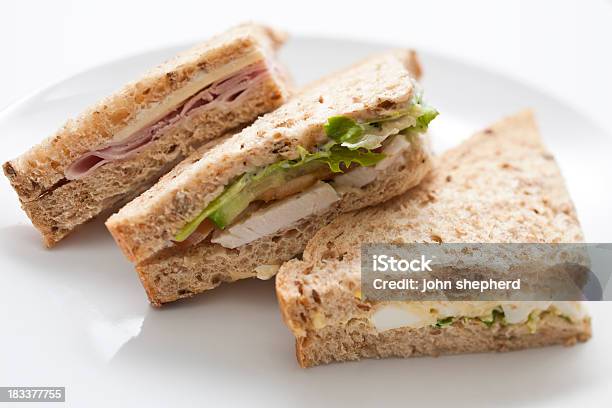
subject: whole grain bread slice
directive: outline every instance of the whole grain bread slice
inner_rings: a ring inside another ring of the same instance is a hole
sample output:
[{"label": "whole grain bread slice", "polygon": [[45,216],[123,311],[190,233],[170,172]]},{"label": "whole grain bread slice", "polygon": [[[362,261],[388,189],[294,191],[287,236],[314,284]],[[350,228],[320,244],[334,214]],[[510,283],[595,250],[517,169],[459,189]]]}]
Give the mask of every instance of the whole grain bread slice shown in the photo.
[{"label": "whole grain bread slice", "polygon": [[584,341],[590,336],[589,319],[565,324],[552,316],[544,321],[543,330],[527,336],[525,327],[510,328],[498,333],[486,331],[485,327],[457,326],[451,331],[433,333],[431,327],[417,330],[404,328],[378,333],[370,320],[375,303],[362,301],[360,297],[360,249],[362,243],[469,242],[581,242],[583,236],[573,205],[553,156],[543,147],[532,112],[524,111],[501,121],[475,135],[466,142],[435,159],[433,171],[418,187],[379,206],[345,214],[317,232],[305,249],[302,260],[292,260],[281,267],[276,279],[276,291],[283,318],[297,339],[297,356],[302,366],[370,357],[409,356],[514,349],[536,346]]},{"label": "whole grain bread slice", "polygon": [[195,154],[163,178],[154,186],[109,218],[106,225],[126,256],[132,261],[139,263],[172,246],[172,239],[188,222],[195,218],[210,201],[235,177],[281,160],[298,158],[298,146],[310,150],[327,140],[323,127],[329,117],[342,114],[360,121],[391,113],[409,105],[413,96],[415,73],[410,71],[419,64],[413,51],[396,51],[370,58],[346,70],[329,77],[306,89],[275,111],[265,115],[230,139],[201,155]]}]

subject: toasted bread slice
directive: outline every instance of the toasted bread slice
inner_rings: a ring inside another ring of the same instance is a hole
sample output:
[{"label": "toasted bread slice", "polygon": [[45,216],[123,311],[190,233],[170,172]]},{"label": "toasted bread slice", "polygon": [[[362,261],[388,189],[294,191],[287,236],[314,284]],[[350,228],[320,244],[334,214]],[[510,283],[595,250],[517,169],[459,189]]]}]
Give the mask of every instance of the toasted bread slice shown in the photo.
[{"label": "toasted bread slice", "polygon": [[[275,50],[284,42],[284,35],[267,27],[254,24],[245,24],[234,28],[191,49],[162,64],[88,109],[75,119],[69,121],[56,133],[17,158],[3,164],[4,171],[17,193],[25,211],[42,234],[46,245],[52,246],[76,227],[106,210],[114,208],[138,195],[202,144],[249,124],[259,116],[283,103],[288,94],[286,80],[272,61]],[[155,139],[130,155],[109,162],[81,177],[72,176],[72,165],[81,158],[108,146],[126,141],[140,130],[161,120],[212,83],[217,83],[258,63],[268,65],[271,72],[255,84],[234,103],[198,110],[155,133]]]},{"label": "toasted bread slice", "polygon": [[583,237],[573,205],[553,157],[542,145],[532,113],[525,111],[496,123],[435,160],[432,172],[419,186],[398,197],[378,206],[342,215],[316,233],[304,251],[302,260],[292,260],[281,267],[276,279],[276,291],[283,318],[296,338],[298,362],[304,367],[337,361],[356,360],[362,358],[403,357],[489,351],[501,351],[557,344],[572,344],[590,338],[590,323],[587,315],[579,314],[568,321],[549,310],[543,311],[535,334],[524,322],[502,326],[496,323],[490,327],[475,319],[458,319],[448,327],[400,327],[378,331],[372,316],[385,305],[360,300],[360,249],[362,243],[465,242],[581,242]]}]

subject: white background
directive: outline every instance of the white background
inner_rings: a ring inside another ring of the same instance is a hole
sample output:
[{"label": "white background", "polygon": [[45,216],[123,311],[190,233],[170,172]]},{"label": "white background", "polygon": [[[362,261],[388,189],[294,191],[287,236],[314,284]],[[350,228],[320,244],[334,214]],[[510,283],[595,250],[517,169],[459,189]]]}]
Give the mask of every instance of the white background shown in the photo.
[{"label": "white background", "polygon": [[492,68],[560,97],[608,129],[612,129],[610,121],[612,86],[612,0],[526,0],[491,0],[343,1],[321,0],[293,1],[240,0],[212,1],[151,0],[145,1],[109,0],[101,1],[4,1],[0,2],[0,107],[46,84],[96,64],[128,54],[162,46],[196,41],[236,23],[249,19],[269,23],[299,34],[389,41],[456,57],[478,65]]},{"label": "white background", "polygon": [[[238,22],[251,19],[271,24],[297,34],[369,40],[411,46],[457,59],[507,75],[564,101],[612,133],[610,118],[612,87],[612,1],[441,1],[421,0],[417,2],[280,1],[184,2],[174,0],[138,2],[108,0],[99,2],[41,1],[0,2],[0,108],[45,85],[95,65],[141,51],[197,41]],[[19,314],[21,326],[0,328],[0,348],[4,348],[3,335],[23,342],[10,361],[19,361],[18,353],[32,353],[41,366],[5,366],[0,358],[0,379],[45,380],[59,371],[66,373],[59,382],[68,386],[69,392],[95,395],[98,399],[122,400],[122,396],[97,385],[120,372],[115,385],[128,384],[122,392],[154,396],[156,386],[130,374],[135,361],[168,378],[174,368],[194,373],[193,382],[182,384],[163,383],[185,401],[206,388],[201,377],[208,365],[221,377],[236,378],[236,384],[225,383],[219,393],[237,394],[250,375],[264,381],[281,368],[290,370],[285,382],[269,386],[280,395],[290,381],[301,381],[316,390],[336,391],[336,379],[358,368],[374,373],[381,362],[369,362],[316,371],[301,371],[287,357],[291,352],[290,335],[273,337],[278,322],[275,300],[267,297],[260,310],[251,307],[251,299],[269,294],[271,285],[253,281],[220,288],[215,296],[159,312],[151,310],[141,297],[130,298],[132,288],[141,295],[136,276],[124,272],[131,266],[121,259],[119,267],[109,272],[113,279],[78,277],[76,263],[45,274],[27,293],[18,293],[25,285],[11,287],[13,302],[0,304],[1,312]],[[592,404],[602,403],[603,381],[584,368],[606,363],[595,351],[605,350],[606,335],[601,317],[610,306],[599,303],[596,337],[586,346],[566,355],[562,349],[549,351],[546,358],[549,363],[523,367],[525,360],[543,362],[539,350],[494,358],[484,355],[453,359],[425,359],[409,362],[421,371],[407,380],[406,389],[410,393],[410,382],[421,388],[434,384],[441,370],[457,376],[462,389],[452,389],[453,383],[439,384],[432,392],[454,392],[458,401],[485,392],[479,387],[488,387],[488,395],[526,402],[545,401],[550,406],[585,402],[585,392],[593,395]],[[79,330],[89,324],[93,338],[106,340],[95,347],[111,356],[123,341],[141,330],[142,316],[146,316],[143,332],[119,352],[107,372],[98,369],[97,361],[83,361]],[[508,367],[506,376],[469,388],[470,367],[487,367],[488,360]],[[255,349],[238,351],[244,344],[242,319],[231,319],[234,314],[254,322],[262,311],[271,315],[261,334],[249,340]],[[24,257],[36,258],[37,270],[56,255],[38,248],[21,248],[16,244],[9,248],[14,256],[7,265],[21,265]],[[79,262],[105,262],[97,237],[78,251]],[[228,337],[206,336],[206,329],[219,330],[214,317],[224,312],[230,315],[224,329]],[[45,322],[40,332],[48,333],[49,339],[38,339],[18,334],[36,332],[27,327],[33,322]],[[524,371],[546,385],[525,388],[515,374]],[[115,291],[121,302],[100,303],[103,296],[95,296],[96,291]],[[242,303],[229,310],[221,299],[235,293]],[[378,401],[373,393],[349,396],[352,401]],[[15,200],[0,203],[6,214],[17,213]],[[63,361],[48,354],[55,350],[80,361]],[[258,354],[261,350],[273,343],[279,355]],[[64,290],[49,290],[44,279],[55,280]],[[200,324],[199,337],[175,334],[191,330]],[[571,387],[582,390],[555,397],[555,391]],[[31,229],[13,229],[31,239],[37,238]],[[42,309],[18,304],[38,302],[49,306]],[[67,313],[60,326],[56,328],[58,310]],[[93,304],[90,309],[74,310],[73,304]],[[387,365],[397,369],[407,362],[394,360]],[[254,357],[255,366],[249,367],[241,357]],[[75,387],[75,383],[91,383],[91,390]],[[314,400],[311,394],[297,396],[304,401]],[[60,256],[68,256],[69,247],[59,250]],[[74,291],[76,280],[86,291]],[[107,341],[114,336],[123,339],[115,344]],[[18,274],[17,267],[0,273]],[[193,390],[194,384],[202,384],[202,390]],[[228,357],[228,348],[238,349]],[[247,394],[233,399],[248,400]],[[23,242],[23,237],[15,237],[15,243]],[[88,368],[74,371],[71,366]]]}]

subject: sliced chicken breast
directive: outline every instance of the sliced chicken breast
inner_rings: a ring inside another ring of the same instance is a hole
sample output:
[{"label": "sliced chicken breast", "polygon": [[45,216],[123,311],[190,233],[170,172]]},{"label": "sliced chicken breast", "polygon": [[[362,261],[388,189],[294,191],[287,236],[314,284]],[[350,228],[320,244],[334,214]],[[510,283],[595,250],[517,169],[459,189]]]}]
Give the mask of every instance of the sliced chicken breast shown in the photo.
[{"label": "sliced chicken breast", "polygon": [[213,236],[211,242],[219,244],[227,248],[236,248],[277,232],[289,228],[298,221],[307,217],[324,211],[341,198],[330,184],[319,181],[308,189],[302,192],[278,201],[264,208],[257,210],[247,217],[222,231],[217,231]]}]

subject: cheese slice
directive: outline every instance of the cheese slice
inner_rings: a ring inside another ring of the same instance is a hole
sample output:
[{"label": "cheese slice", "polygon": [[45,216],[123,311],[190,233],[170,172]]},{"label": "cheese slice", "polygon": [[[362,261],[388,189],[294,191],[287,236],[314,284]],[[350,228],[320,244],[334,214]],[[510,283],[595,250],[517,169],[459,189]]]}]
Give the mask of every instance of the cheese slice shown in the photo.
[{"label": "cheese slice", "polygon": [[128,138],[141,129],[151,124],[156,122],[175,109],[189,98],[194,95],[207,86],[244,68],[249,65],[265,59],[264,53],[258,51],[254,51],[223,66],[211,72],[201,72],[195,75],[190,81],[180,88],[171,93],[161,102],[139,112],[133,120],[125,127],[115,134],[113,138],[110,142],[119,142]]}]

